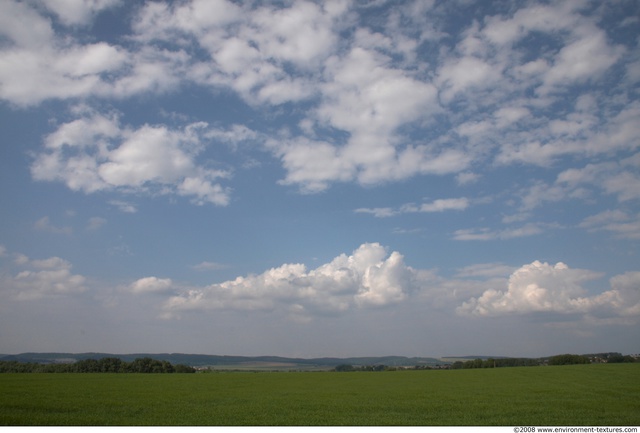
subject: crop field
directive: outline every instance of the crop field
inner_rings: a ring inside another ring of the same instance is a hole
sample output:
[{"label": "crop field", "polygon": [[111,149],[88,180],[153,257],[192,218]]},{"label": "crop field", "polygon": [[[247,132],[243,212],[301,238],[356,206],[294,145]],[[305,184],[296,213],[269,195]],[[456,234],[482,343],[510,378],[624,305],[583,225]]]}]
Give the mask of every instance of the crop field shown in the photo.
[{"label": "crop field", "polygon": [[543,425],[640,425],[640,364],[594,365],[455,370],[441,370],[336,373],[332,372],[228,372],[205,374],[8,374],[0,374],[0,425],[507,425],[520,426]]}]

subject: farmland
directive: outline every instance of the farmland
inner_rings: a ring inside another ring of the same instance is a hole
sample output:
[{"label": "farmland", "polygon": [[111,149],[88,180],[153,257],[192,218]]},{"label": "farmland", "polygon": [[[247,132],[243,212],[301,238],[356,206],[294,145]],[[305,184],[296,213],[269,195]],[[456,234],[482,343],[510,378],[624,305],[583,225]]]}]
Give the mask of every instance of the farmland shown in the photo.
[{"label": "farmland", "polygon": [[331,372],[223,372],[207,374],[38,374],[0,374],[0,424],[5,425],[521,425],[640,425],[640,363],[545,367],[523,367],[488,369],[335,373]]}]

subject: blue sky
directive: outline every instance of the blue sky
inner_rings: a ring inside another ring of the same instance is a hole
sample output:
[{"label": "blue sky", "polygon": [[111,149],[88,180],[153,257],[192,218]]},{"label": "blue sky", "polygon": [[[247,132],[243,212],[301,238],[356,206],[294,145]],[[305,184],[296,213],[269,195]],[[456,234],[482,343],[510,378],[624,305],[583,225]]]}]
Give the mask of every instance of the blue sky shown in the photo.
[{"label": "blue sky", "polygon": [[225,1],[9,0],[0,3],[0,292],[0,354],[30,351],[177,352],[244,355],[321,356],[402,355],[446,356],[478,354],[526,356],[611,351],[637,354],[640,311],[640,153],[640,7],[636,1],[594,2],[585,1],[249,2]]}]

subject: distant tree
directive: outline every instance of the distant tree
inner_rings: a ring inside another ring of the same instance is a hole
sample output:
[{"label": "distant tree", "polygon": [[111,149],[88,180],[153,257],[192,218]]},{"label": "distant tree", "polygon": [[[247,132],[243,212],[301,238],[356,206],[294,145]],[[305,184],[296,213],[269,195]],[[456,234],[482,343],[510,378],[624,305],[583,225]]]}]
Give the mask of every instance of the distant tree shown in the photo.
[{"label": "distant tree", "polygon": [[177,364],[174,369],[174,372],[177,373],[194,373],[197,371],[193,367],[182,364]]},{"label": "distant tree", "polygon": [[337,372],[344,372],[353,371],[355,370],[353,366],[349,364],[341,364],[337,366],[336,366],[334,370]]},{"label": "distant tree", "polygon": [[192,367],[181,364],[174,366],[169,361],[161,361],[152,359],[148,357],[135,359],[132,363],[128,363],[118,358],[112,357],[97,359],[84,359],[71,364],[65,363],[55,363],[49,364],[31,363],[15,361],[0,361],[0,373],[172,373],[176,372],[181,373],[194,373],[197,371]]},{"label": "distant tree", "polygon": [[583,364],[589,364],[590,362],[589,358],[585,356],[581,355],[569,354],[558,355],[554,356],[549,359],[549,365],[562,365]]},{"label": "distant tree", "polygon": [[620,354],[616,354],[609,357],[607,361],[609,363],[631,363],[636,362],[635,358],[629,355],[624,356]]},{"label": "distant tree", "polygon": [[123,367],[123,362],[121,359],[113,357],[109,357],[105,358],[99,359],[100,369],[101,372],[114,373],[118,373],[122,371],[124,366]]}]

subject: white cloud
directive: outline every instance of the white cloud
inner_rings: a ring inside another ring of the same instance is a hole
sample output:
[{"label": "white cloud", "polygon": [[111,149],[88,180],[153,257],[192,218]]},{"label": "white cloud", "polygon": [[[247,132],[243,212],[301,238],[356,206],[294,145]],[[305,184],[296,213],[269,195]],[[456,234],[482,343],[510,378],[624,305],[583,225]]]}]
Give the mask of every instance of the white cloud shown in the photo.
[{"label": "white cloud", "polygon": [[468,241],[485,241],[499,239],[503,240],[531,236],[539,234],[543,232],[545,228],[553,227],[553,225],[534,223],[528,223],[519,227],[512,227],[499,230],[492,230],[488,228],[466,229],[460,229],[455,231],[453,235],[453,240]]},{"label": "white cloud", "polygon": [[297,1],[287,8],[278,9],[266,7],[259,8],[252,16],[251,22],[254,32],[252,36],[264,56],[277,58],[282,61],[289,61],[306,68],[312,68],[318,65],[314,62],[327,56],[334,44],[337,43],[338,37],[332,30],[333,19],[345,10],[346,2],[337,2],[326,9],[317,4],[305,1]]},{"label": "white cloud", "polygon": [[473,56],[467,56],[459,59],[451,59],[440,68],[439,73],[438,82],[442,90],[441,97],[446,104],[450,103],[459,94],[471,88],[485,87],[490,86],[500,79],[502,71],[494,65],[489,64],[484,61]]},{"label": "white cloud", "polygon": [[628,272],[612,277],[610,280],[611,290],[604,293],[597,298],[597,303],[603,306],[611,308],[618,314],[622,316],[627,316],[636,317],[640,316],[640,272]]},{"label": "white cloud", "polygon": [[617,238],[628,239],[640,239],[640,214],[630,214],[619,209],[614,210],[608,210],[585,218],[578,226],[589,231],[608,231],[614,233]]},{"label": "white cloud", "polygon": [[[54,132],[45,138],[45,149],[37,156],[31,167],[32,176],[37,180],[62,181],[71,189],[90,193],[102,190],[110,190],[144,192],[154,188],[193,198],[198,204],[209,203],[224,206],[229,203],[229,191],[214,181],[229,176],[226,171],[207,168],[198,164],[196,158],[206,144],[204,135],[209,127],[204,123],[196,123],[188,125],[182,129],[170,129],[165,126],[144,125],[136,129],[122,128],[115,116],[108,117],[98,113],[85,113],[84,117],[62,125]],[[119,206],[123,211],[130,212],[135,209],[130,206]]]},{"label": "white cloud", "polygon": [[354,210],[354,212],[359,213],[366,213],[371,214],[378,218],[384,218],[394,216],[399,213],[398,211],[388,207],[382,208],[359,208]]},{"label": "white cloud", "polygon": [[13,263],[22,270],[13,275],[0,274],[0,286],[12,298],[22,301],[28,301],[52,297],[76,295],[86,291],[86,278],[81,275],[71,273],[72,264],[60,257],[51,257],[47,259],[33,260],[22,254],[13,254],[16,258]]},{"label": "white cloud", "polygon": [[621,108],[614,108],[604,117],[597,111],[593,95],[587,95],[576,99],[574,110],[564,118],[554,113],[549,115],[555,118],[543,126],[525,130],[516,134],[511,143],[501,146],[500,151],[496,158],[498,164],[524,163],[547,167],[563,156],[581,156],[589,157],[600,155],[604,157],[610,157],[621,151],[633,151],[640,146],[640,128],[635,120],[640,114],[640,106],[636,103],[631,103]]},{"label": "white cloud", "polygon": [[36,49],[47,44],[54,37],[54,33],[50,23],[47,19],[43,17],[25,3],[12,1],[5,1],[0,4],[0,32],[12,42],[16,45]]},{"label": "white cloud", "polygon": [[[0,49],[0,97],[13,103],[24,106],[33,105],[50,98],[66,99],[97,93],[103,84],[103,74],[117,72],[127,63],[127,54],[123,49],[101,42],[83,45],[77,44],[73,39],[56,36],[49,20],[40,15],[25,2],[19,3],[11,0],[3,2],[0,6],[0,34],[8,38],[9,42]],[[55,8],[62,10],[60,1]]]},{"label": "white cloud", "polygon": [[471,314],[481,316],[493,316],[506,314],[523,313],[548,312],[568,314],[573,313],[587,313],[592,307],[592,300],[587,295],[581,283],[598,278],[601,274],[586,270],[578,269],[571,269],[565,264],[560,262],[555,265],[535,261],[516,270],[509,278],[508,287],[506,291],[494,289],[487,290],[478,298],[472,298],[457,309],[460,314]]},{"label": "white cloud", "polygon": [[425,203],[420,206],[419,209],[420,212],[441,212],[449,210],[462,210],[466,209],[469,205],[469,200],[466,198],[457,198],[453,199],[438,199],[431,203]]},{"label": "white cloud", "polygon": [[[467,171],[471,165],[491,159],[500,164],[534,164],[545,167],[564,156],[615,155],[616,151],[637,149],[640,138],[639,105],[629,101],[629,80],[605,91],[601,77],[617,65],[624,65],[632,78],[637,56],[625,56],[631,49],[614,45],[594,14],[586,14],[584,3],[531,4],[496,16],[475,16],[472,24],[449,36],[436,26],[444,8],[427,2],[397,6],[381,21],[372,23],[357,5],[342,0],[325,4],[303,1],[277,6],[269,3],[239,4],[229,1],[147,2],[134,10],[131,32],[120,45],[100,41],[84,42],[67,29],[55,27],[42,10],[53,12],[64,25],[85,26],[101,11],[124,3],[114,0],[39,0],[20,2],[10,0],[0,5],[0,31],[8,41],[0,50],[0,98],[19,105],[30,106],[52,98],[127,98],[146,92],[166,92],[191,83],[213,90],[230,89],[252,106],[261,108],[288,103],[304,102],[303,134],[266,139],[267,147],[280,161],[286,172],[281,184],[298,186],[304,192],[320,192],[336,182],[357,182],[365,186],[401,180],[418,175],[457,175],[461,186],[475,181],[481,175]],[[137,188],[141,183],[167,180],[131,169],[127,161],[105,160],[79,156],[67,160],[65,170],[77,173],[64,177],[71,188],[87,191],[103,189],[105,179]],[[208,177],[201,174],[181,179],[181,187],[172,188],[198,202],[225,203],[229,192]],[[577,102],[560,117],[552,104],[559,99]],[[597,104],[603,91],[615,92],[618,103]],[[582,97],[574,95],[575,85],[594,84]],[[79,120],[76,134],[98,134],[96,126],[85,129]],[[416,125],[429,134],[423,139],[406,132]],[[45,162],[58,172],[60,162],[52,155]],[[620,178],[611,190],[627,188],[627,178]],[[321,134],[329,129],[345,133],[338,138]],[[101,139],[116,139],[109,130],[102,130]],[[131,133],[160,132],[160,126],[149,127],[155,131],[140,129]],[[421,50],[434,50],[434,56],[421,56]],[[116,120],[107,115],[104,120],[117,128]]]},{"label": "white cloud", "polygon": [[128,213],[135,213],[137,212],[137,208],[132,204],[124,201],[116,200],[112,200],[108,203],[118,208],[121,212]]},{"label": "white cloud", "polygon": [[330,262],[312,270],[301,264],[287,264],[269,270],[261,274],[239,277],[234,280],[199,288],[194,288],[170,298],[163,307],[170,316],[192,310],[238,309],[243,310],[274,310],[280,308],[287,310],[293,306],[297,317],[318,314],[337,314],[353,308],[380,307],[404,301],[413,291],[418,289],[418,273],[404,264],[403,257],[395,251],[388,256],[384,248],[376,243],[362,245],[349,256],[342,254]]},{"label": "white cloud", "polygon": [[172,289],[173,285],[173,281],[167,278],[163,279],[155,277],[146,277],[137,280],[129,285],[126,289],[135,294],[156,293],[165,293]]},{"label": "white cloud", "polygon": [[339,150],[331,144],[323,142],[317,142],[304,138],[293,140],[267,140],[267,146],[272,148],[275,154],[280,157],[283,165],[287,172],[287,177],[280,183],[287,184],[300,184],[303,192],[318,192],[327,188],[330,181],[349,181],[354,177],[355,169],[353,163],[339,155]]},{"label": "white cloud", "polygon": [[553,90],[556,86],[584,82],[601,74],[610,67],[623,55],[624,51],[621,47],[611,46],[607,43],[606,34],[601,30],[594,26],[582,25],[575,30],[578,35],[577,39],[564,46],[557,55],[553,65],[545,75],[543,85],[537,90],[543,94]]},{"label": "white cloud", "polygon": [[456,276],[460,278],[492,277],[504,277],[510,275],[515,270],[513,267],[500,263],[485,263],[481,264],[478,264],[467,266],[458,270]]},{"label": "white cloud", "polygon": [[556,184],[573,190],[585,185],[590,186],[592,185],[601,188],[605,193],[617,196],[618,201],[625,202],[640,199],[640,177],[637,172],[640,165],[640,154],[637,154],[632,157],[620,160],[619,162],[608,162],[589,164],[582,168],[565,170],[559,174],[557,179]]},{"label": "white cloud", "polygon": [[612,323],[634,324],[640,316],[640,272],[629,272],[610,278],[611,289],[591,296],[583,286],[584,283],[600,278],[603,274],[583,269],[572,269],[560,262],[555,265],[535,261],[521,267],[511,274],[505,291],[494,288],[484,291],[480,297],[470,299],[457,308],[458,314],[488,317],[516,314],[528,314],[551,313],[565,316],[569,315],[589,321],[608,320]]},{"label": "white cloud", "polygon": [[360,208],[355,210],[356,213],[368,213],[380,218],[395,216],[395,215],[407,213],[436,213],[454,210],[465,210],[470,204],[468,199],[463,197],[464,198],[442,199],[437,199],[432,202],[417,205],[413,203],[409,203],[401,206],[397,209],[387,207],[383,208]]},{"label": "white cloud", "polygon": [[42,5],[56,14],[61,21],[66,25],[87,25],[96,14],[103,10],[117,6],[121,4],[123,0],[36,0]]}]

